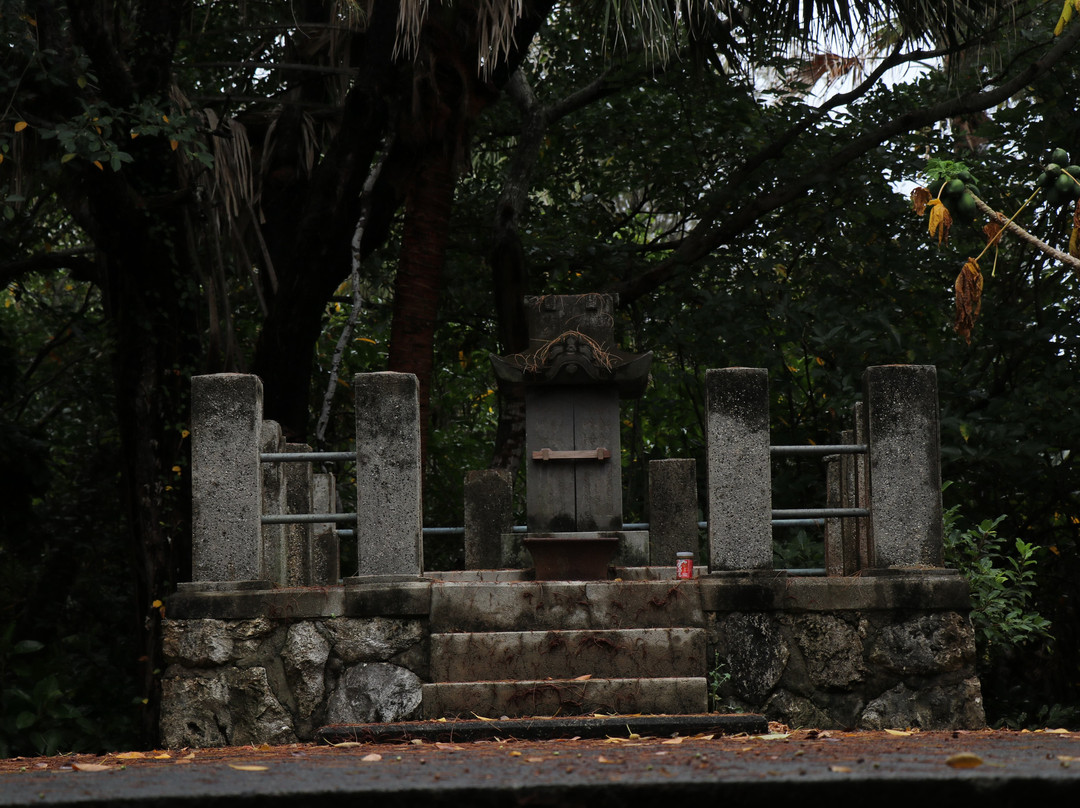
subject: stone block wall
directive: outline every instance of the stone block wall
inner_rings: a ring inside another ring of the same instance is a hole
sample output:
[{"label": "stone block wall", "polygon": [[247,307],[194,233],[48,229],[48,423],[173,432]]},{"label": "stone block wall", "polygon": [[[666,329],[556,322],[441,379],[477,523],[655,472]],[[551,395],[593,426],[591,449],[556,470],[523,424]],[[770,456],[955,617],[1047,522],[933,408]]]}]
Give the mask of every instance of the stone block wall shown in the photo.
[{"label": "stone block wall", "polygon": [[[985,726],[965,581],[950,571],[913,570],[886,575],[838,579],[793,577],[777,571],[713,575],[678,583],[678,626],[705,629],[707,647],[701,676],[719,677],[720,712],[754,712],[793,726],[848,729],[863,728],[977,729]],[[191,592],[174,597],[164,626],[166,667],[163,683],[162,743],[168,747],[277,743],[312,739],[323,725],[398,721],[421,717],[422,684],[430,680],[430,633],[472,629],[470,581],[429,580],[340,587],[266,590],[259,592]],[[617,607],[635,600],[636,577],[675,577],[672,568],[620,569],[622,581],[588,582],[588,596],[569,599],[564,606],[582,611],[561,617],[564,625],[600,628],[621,626],[629,618]],[[503,611],[533,609],[538,586],[553,587],[546,582],[506,581],[498,584]],[[463,625],[448,625],[459,611]],[[254,612],[274,616],[249,618]]]},{"label": "stone block wall", "polygon": [[320,618],[189,619],[164,621],[164,653],[167,666],[163,680],[162,743],[167,747],[281,743],[312,739],[317,728],[329,724],[398,721],[419,716],[420,686],[428,674],[428,633],[425,619],[384,617],[328,617]]}]

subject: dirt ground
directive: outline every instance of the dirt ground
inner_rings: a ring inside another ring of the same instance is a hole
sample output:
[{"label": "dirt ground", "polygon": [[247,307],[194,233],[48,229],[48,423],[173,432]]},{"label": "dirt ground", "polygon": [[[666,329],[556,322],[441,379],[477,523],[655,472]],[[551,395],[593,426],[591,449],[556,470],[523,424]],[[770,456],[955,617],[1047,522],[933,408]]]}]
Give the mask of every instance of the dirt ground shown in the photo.
[{"label": "dirt ground", "polygon": [[298,761],[354,766],[387,767],[405,766],[411,771],[427,771],[437,781],[441,771],[451,772],[530,767],[541,777],[545,772],[571,773],[576,767],[630,774],[637,772],[707,770],[717,774],[886,774],[893,768],[942,773],[987,767],[1053,770],[1054,776],[1080,774],[1080,733],[1057,729],[1018,732],[998,730],[941,732],[890,730],[875,732],[794,730],[773,723],[764,735],[643,737],[630,732],[601,739],[562,738],[548,741],[502,738],[466,743],[438,742],[299,744],[119,752],[102,755],[77,754],[0,760],[0,774],[67,771],[87,773],[160,767],[223,765],[240,772],[258,773]]}]

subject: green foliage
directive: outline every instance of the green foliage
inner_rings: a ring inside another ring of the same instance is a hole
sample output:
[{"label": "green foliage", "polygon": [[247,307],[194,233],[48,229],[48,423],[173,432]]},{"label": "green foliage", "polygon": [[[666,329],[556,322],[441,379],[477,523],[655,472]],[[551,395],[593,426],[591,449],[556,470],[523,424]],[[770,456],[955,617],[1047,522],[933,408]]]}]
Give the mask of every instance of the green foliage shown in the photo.
[{"label": "green foliage", "polygon": [[965,528],[961,524],[960,505],[955,505],[945,510],[944,547],[946,564],[960,570],[969,583],[972,603],[971,620],[975,631],[976,649],[982,668],[990,666],[996,657],[1030,644],[1052,639],[1050,624],[1033,606],[1037,589],[1036,572],[1038,547],[1018,539],[1011,542],[997,532],[998,525],[1007,517],[1002,516]]},{"label": "green foliage", "polygon": [[710,712],[719,712],[729,710],[724,698],[724,692],[731,679],[731,673],[728,669],[727,664],[718,651],[715,651],[713,667],[707,672],[708,701]]}]

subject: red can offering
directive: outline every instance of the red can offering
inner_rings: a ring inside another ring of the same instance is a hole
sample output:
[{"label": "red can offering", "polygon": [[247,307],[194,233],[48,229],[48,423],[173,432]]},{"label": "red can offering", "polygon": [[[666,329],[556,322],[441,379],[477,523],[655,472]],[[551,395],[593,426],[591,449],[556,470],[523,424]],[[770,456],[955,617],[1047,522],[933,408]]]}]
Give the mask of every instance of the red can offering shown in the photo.
[{"label": "red can offering", "polygon": [[692,552],[677,552],[676,570],[678,579],[692,579],[694,576],[694,561]]}]

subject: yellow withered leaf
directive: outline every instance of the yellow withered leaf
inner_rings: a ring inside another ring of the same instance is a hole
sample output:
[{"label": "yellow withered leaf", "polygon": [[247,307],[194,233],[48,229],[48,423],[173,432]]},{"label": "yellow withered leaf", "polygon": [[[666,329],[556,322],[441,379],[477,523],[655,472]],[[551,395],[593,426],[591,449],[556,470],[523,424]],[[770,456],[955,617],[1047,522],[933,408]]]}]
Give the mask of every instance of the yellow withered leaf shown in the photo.
[{"label": "yellow withered leaf", "polygon": [[972,753],[958,753],[947,758],[946,764],[952,768],[965,769],[978,767],[984,763],[983,759],[977,755]]},{"label": "yellow withered leaf", "polygon": [[947,243],[949,232],[952,222],[952,218],[948,210],[940,200],[936,199],[932,199],[927,203],[930,209],[929,224],[929,231],[932,237],[936,237],[939,244]]},{"label": "yellow withered leaf", "polygon": [[913,203],[916,214],[922,216],[925,212],[926,207],[932,197],[928,189],[921,187],[917,187],[911,191],[910,197]]},{"label": "yellow withered leaf", "polygon": [[983,276],[976,259],[969,257],[955,281],[956,307],[954,328],[969,344],[972,330],[981,310],[981,297],[983,289]]},{"label": "yellow withered leaf", "polygon": [[983,227],[983,231],[987,238],[987,245],[995,245],[999,242],[1004,229],[999,222],[988,222]]}]

